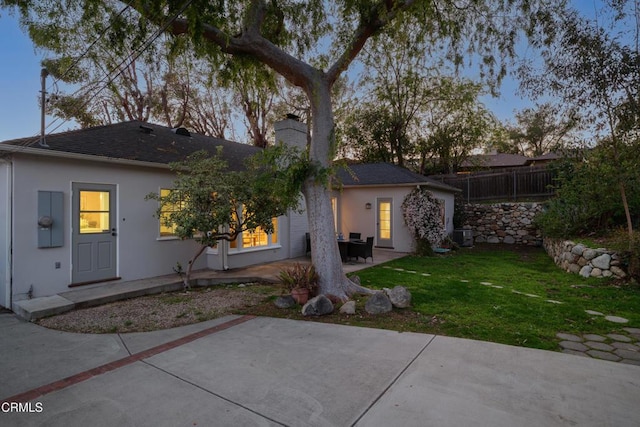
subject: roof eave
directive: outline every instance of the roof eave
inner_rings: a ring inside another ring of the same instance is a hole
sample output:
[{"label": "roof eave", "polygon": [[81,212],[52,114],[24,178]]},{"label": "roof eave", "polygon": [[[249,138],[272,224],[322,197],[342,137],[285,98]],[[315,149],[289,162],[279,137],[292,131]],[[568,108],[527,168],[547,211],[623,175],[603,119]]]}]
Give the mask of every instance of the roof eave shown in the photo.
[{"label": "roof eave", "polygon": [[380,188],[382,187],[387,188],[412,187],[419,186],[424,186],[445,191],[454,192],[462,192],[462,190],[445,184],[440,185],[439,183],[425,182],[415,182],[411,183],[407,183],[385,184],[346,184],[342,185],[342,188]]},{"label": "roof eave", "polygon": [[0,144],[0,152],[7,152],[13,154],[28,154],[38,156],[79,160],[91,161],[114,164],[143,167],[149,167],[163,169],[169,169],[169,165],[164,163],[160,163],[109,157],[59,151],[20,146]]}]

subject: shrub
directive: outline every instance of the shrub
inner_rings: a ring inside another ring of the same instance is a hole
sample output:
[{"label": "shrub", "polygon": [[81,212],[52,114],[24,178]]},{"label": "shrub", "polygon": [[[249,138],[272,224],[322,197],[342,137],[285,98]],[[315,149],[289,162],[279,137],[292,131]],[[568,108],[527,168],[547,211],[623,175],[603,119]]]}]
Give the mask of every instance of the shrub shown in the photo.
[{"label": "shrub", "polygon": [[632,242],[626,229],[618,229],[612,233],[609,243],[609,248],[615,251],[620,255],[623,266],[629,274],[636,282],[640,283],[640,232],[634,230]]},{"label": "shrub", "polygon": [[405,197],[402,206],[402,210],[405,223],[413,234],[416,241],[416,253],[419,255],[430,255],[433,253],[431,247],[440,244],[446,236],[446,231],[442,222],[441,215],[441,207],[440,203],[428,190],[421,188],[416,188]]},{"label": "shrub", "polygon": [[319,277],[313,265],[296,263],[292,267],[288,267],[282,270],[279,275],[280,281],[288,290],[292,290],[296,288],[304,288],[309,289],[310,293],[314,293],[318,286]]}]

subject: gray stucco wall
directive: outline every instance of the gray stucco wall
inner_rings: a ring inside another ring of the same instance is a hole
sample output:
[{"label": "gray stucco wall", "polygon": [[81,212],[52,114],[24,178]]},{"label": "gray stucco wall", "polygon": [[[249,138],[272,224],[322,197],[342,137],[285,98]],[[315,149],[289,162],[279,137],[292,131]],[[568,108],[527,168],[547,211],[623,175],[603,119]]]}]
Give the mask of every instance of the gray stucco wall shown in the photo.
[{"label": "gray stucco wall", "polygon": [[[71,240],[71,190],[73,182],[112,184],[117,186],[117,210],[118,228],[117,251],[118,276],[124,281],[175,273],[173,269],[178,261],[185,267],[197,248],[196,242],[176,239],[160,239],[158,218],[154,218],[157,202],[144,200],[146,194],[172,187],[173,175],[168,169],[144,168],[105,163],[55,158],[45,158],[21,154],[14,157],[14,179],[13,258],[13,300],[25,299],[32,285],[34,297],[48,296],[68,290],[68,286],[71,282],[72,261]],[[52,248],[37,248],[37,194],[38,190],[63,192],[64,202],[64,243],[62,247]],[[195,268],[204,268],[206,264],[204,257],[196,263]],[[60,268],[56,268],[56,263],[60,263]]]}]

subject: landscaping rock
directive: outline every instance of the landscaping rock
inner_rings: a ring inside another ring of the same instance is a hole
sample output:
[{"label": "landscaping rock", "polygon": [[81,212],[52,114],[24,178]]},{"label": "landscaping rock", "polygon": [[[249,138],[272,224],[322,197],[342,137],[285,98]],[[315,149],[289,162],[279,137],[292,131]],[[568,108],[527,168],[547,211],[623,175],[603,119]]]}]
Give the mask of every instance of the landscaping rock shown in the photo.
[{"label": "landscaping rock", "polygon": [[333,304],[327,297],[323,295],[319,295],[311,299],[303,306],[302,311],[303,316],[319,316],[329,314],[333,312],[334,308]]},{"label": "landscaping rock", "polygon": [[383,292],[376,292],[368,298],[365,304],[365,311],[370,314],[383,314],[392,311],[392,304],[388,296]]},{"label": "landscaping rock", "polygon": [[410,306],[411,302],[411,294],[405,287],[401,286],[397,286],[392,289],[387,291],[386,292],[393,306],[397,308],[405,308]]},{"label": "landscaping rock", "polygon": [[516,243],[516,239],[511,236],[507,236],[503,239],[503,243],[508,244],[512,244]]},{"label": "landscaping rock", "polygon": [[639,352],[621,349],[615,349],[614,353],[624,359],[629,359],[631,360],[640,361],[640,354]]},{"label": "landscaping rock", "polygon": [[590,277],[592,269],[592,267],[588,265],[585,265],[580,269],[579,274],[583,277],[587,278]]},{"label": "landscaping rock", "polygon": [[297,304],[296,303],[294,299],[291,295],[287,295],[285,296],[281,296],[277,298],[273,303],[277,306],[276,307],[284,309],[293,307]]},{"label": "landscaping rock", "polygon": [[571,251],[571,253],[578,256],[582,256],[583,253],[585,249],[584,245],[578,244],[576,246],[575,245]]},{"label": "landscaping rock", "polygon": [[596,257],[597,253],[595,250],[588,248],[587,249],[586,248],[582,254],[582,257],[589,261]]},{"label": "landscaping rock", "polygon": [[607,336],[613,340],[627,343],[633,341],[628,336],[619,334],[607,334]]},{"label": "landscaping rock", "polygon": [[610,266],[611,258],[612,257],[608,254],[603,254],[591,260],[591,263],[593,267],[598,268],[601,270],[608,270]]},{"label": "landscaping rock", "polygon": [[556,336],[557,337],[561,339],[566,341],[581,342],[582,340],[582,338],[578,336],[572,334],[562,333],[557,333]]},{"label": "landscaping rock", "polygon": [[[592,249],[580,244],[577,245],[570,241],[564,241],[559,239],[545,238],[543,245],[546,251],[553,259],[558,266],[567,271],[580,274],[585,277],[601,277],[606,278],[614,276],[617,278],[623,278],[629,274],[622,267],[619,254],[603,248]],[[581,256],[576,254],[582,252]],[[592,267],[590,270],[585,267]]]},{"label": "landscaping rock", "polygon": [[594,358],[611,361],[616,362],[620,360],[621,358],[616,355],[609,352],[602,351],[598,350],[588,350],[586,353],[590,356]]},{"label": "landscaping rock", "polygon": [[357,285],[361,285],[360,277],[358,275],[354,275],[349,277],[350,280]]},{"label": "landscaping rock", "polygon": [[630,321],[627,319],[622,317],[609,315],[604,317],[607,320],[614,323],[627,323]]},{"label": "landscaping rock", "polygon": [[341,314],[351,315],[355,314],[356,310],[356,305],[355,301],[347,301],[346,303],[341,306],[340,311]]},{"label": "landscaping rock", "polygon": [[566,349],[578,351],[583,351],[583,352],[588,350],[590,349],[583,344],[578,342],[572,341],[563,341],[559,343],[559,344],[561,348]]},{"label": "landscaping rock", "polygon": [[570,264],[568,268],[568,271],[572,273],[577,274],[580,272],[580,266],[577,264]]},{"label": "landscaping rock", "polygon": [[609,352],[614,350],[614,347],[611,346],[605,343],[600,342],[588,341],[584,343],[584,344],[589,347],[596,350],[605,351],[609,351]]},{"label": "landscaping rock", "polygon": [[616,266],[612,266],[610,269],[611,273],[615,276],[619,278],[624,278],[626,277],[626,273],[620,268]]}]

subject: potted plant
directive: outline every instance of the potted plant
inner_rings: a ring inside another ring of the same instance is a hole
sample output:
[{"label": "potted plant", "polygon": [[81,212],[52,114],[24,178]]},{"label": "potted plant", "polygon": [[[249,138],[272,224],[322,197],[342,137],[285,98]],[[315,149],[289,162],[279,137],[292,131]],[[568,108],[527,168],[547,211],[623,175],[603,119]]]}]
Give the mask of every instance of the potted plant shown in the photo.
[{"label": "potted plant", "polygon": [[291,292],[291,296],[295,299],[298,304],[304,304],[308,301],[309,297],[314,295],[318,286],[318,276],[313,265],[296,263],[291,267],[286,268],[280,272],[279,277],[282,284]]}]

